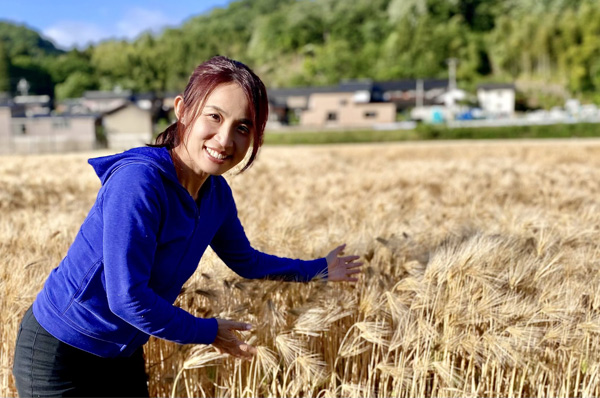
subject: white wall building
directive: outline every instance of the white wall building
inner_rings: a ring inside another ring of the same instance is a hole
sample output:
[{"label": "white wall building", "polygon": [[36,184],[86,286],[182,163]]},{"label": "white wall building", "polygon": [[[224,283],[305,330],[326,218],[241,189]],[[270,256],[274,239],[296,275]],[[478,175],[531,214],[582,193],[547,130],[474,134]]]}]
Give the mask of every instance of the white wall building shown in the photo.
[{"label": "white wall building", "polygon": [[496,118],[509,118],[514,116],[515,108],[515,99],[516,95],[515,86],[512,84],[483,84],[478,86],[477,91],[477,97],[480,107],[484,112],[487,117]]}]

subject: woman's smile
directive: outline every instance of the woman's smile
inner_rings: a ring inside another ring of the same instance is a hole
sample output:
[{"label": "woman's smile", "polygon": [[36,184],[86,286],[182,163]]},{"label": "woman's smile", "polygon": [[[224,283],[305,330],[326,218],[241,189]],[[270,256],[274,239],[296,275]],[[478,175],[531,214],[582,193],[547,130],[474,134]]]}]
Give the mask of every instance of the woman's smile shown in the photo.
[{"label": "woman's smile", "polygon": [[226,159],[230,158],[230,155],[226,155],[219,152],[218,151],[211,148],[205,147],[205,151],[206,151],[210,159],[218,163],[222,164]]}]

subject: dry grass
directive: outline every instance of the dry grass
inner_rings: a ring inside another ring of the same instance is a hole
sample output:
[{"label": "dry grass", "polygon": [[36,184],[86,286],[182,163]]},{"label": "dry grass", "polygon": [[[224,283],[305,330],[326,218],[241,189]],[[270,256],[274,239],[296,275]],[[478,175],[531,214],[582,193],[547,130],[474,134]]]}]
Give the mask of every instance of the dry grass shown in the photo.
[{"label": "dry grass", "polygon": [[[342,241],[366,260],[365,273],[356,285],[322,283],[298,284],[243,280],[233,274],[209,251],[177,304],[200,316],[218,316],[250,322],[255,328],[245,335],[260,351],[251,363],[220,356],[209,346],[180,346],[152,338],[146,349],[153,396],[306,396],[321,397],[508,396],[600,396],[600,156],[600,140],[577,141],[422,143],[282,148],[264,148],[256,165],[241,176],[228,177],[237,200],[241,219],[255,247],[279,255],[306,258],[320,257]],[[98,183],[83,155],[0,158],[0,279],[1,397],[15,394],[10,368],[17,324],[49,272],[63,256],[95,196]]]}]

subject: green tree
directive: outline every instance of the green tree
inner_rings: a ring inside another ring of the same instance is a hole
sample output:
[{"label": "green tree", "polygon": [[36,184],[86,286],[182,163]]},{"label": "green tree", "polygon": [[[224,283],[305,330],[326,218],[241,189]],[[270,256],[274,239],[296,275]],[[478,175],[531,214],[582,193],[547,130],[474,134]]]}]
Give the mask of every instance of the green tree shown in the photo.
[{"label": "green tree", "polygon": [[0,93],[5,92],[11,92],[10,79],[10,68],[9,59],[5,47],[4,43],[0,40]]},{"label": "green tree", "polygon": [[164,43],[156,40],[149,32],[140,36],[134,43],[132,50],[129,55],[128,60],[131,69],[131,73],[135,90],[142,92],[151,92],[164,93],[166,89],[167,75],[167,66],[169,59],[167,52],[167,48]]},{"label": "green tree", "polygon": [[50,74],[54,83],[58,84],[66,81],[69,76],[76,72],[82,72],[92,76],[94,72],[91,62],[91,50],[82,51],[77,49],[73,49],[67,52],[54,57],[49,57],[45,59],[44,66]]},{"label": "green tree", "polygon": [[49,55],[57,55],[62,53],[63,51],[56,48],[52,42],[41,37],[39,33],[34,30],[29,28],[24,25],[11,23],[10,22],[0,21],[0,41],[5,43],[7,52],[9,57],[26,56],[34,57],[38,58]]},{"label": "green tree", "polygon": [[99,44],[92,49],[91,54],[91,65],[96,74],[98,81],[100,90],[113,90],[117,85],[124,89],[135,89],[135,84],[130,59],[133,52],[133,46],[126,41],[120,41],[110,40]]},{"label": "green tree", "polygon": [[55,91],[56,99],[60,100],[82,97],[85,91],[97,89],[97,82],[94,76],[82,71],[75,71],[67,77],[64,82],[60,83],[55,86]]}]

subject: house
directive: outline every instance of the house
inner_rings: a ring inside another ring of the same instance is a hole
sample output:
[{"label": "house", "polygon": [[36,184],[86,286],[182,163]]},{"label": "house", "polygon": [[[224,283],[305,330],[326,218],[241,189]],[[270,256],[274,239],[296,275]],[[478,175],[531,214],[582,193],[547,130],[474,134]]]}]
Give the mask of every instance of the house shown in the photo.
[{"label": "house", "polygon": [[[269,125],[289,124],[292,117],[298,120],[300,125],[309,126],[371,126],[375,124],[387,124],[395,122],[397,113],[416,108],[428,115],[433,108],[437,109],[449,103],[455,104],[457,99],[456,93],[450,93],[449,79],[413,79],[386,81],[373,81],[367,79],[342,81],[338,86],[269,89],[270,112]],[[389,104],[394,104],[393,118]],[[343,102],[347,106],[340,106]],[[465,92],[459,92],[464,96]]]},{"label": "house", "polygon": [[295,88],[268,88],[269,108],[269,115],[268,126],[272,127],[274,126],[290,124],[291,119],[300,120],[302,112],[306,111],[309,106],[309,99],[312,94],[319,93],[330,92],[336,88],[331,87],[299,87]]},{"label": "house", "polygon": [[334,92],[330,93],[316,93],[311,95],[309,102],[309,108],[301,114],[300,125],[305,126],[330,127],[370,127],[374,125],[394,123],[396,119],[396,108],[394,104],[381,102],[372,102],[366,99],[366,93],[356,92]]},{"label": "house", "polygon": [[82,98],[64,100],[57,104],[56,111],[51,111],[50,97],[23,95],[12,98],[8,95],[0,96],[0,153],[39,153],[89,150],[107,146],[116,150],[124,150],[150,143],[153,135],[153,116],[161,111],[162,101],[152,94],[133,96],[130,91],[107,92],[87,91]]},{"label": "house", "polygon": [[0,138],[2,142],[0,153],[37,153],[83,151],[96,149],[96,117],[90,115],[86,116],[48,116],[26,117],[12,117],[9,110],[4,107],[0,107]]},{"label": "house", "polygon": [[363,127],[396,122],[396,109],[394,104],[382,102],[382,94],[376,84],[369,80],[351,81],[343,81],[337,86],[282,89],[269,89],[270,109],[270,126],[277,123],[286,124],[290,115],[298,119],[301,126],[310,127]]},{"label": "house", "polygon": [[504,84],[493,83],[489,84],[480,84],[477,88],[477,97],[480,107],[487,117],[496,118],[506,118],[514,116],[515,108],[515,102],[516,92],[514,84]]},{"label": "house", "polygon": [[88,150],[96,149],[96,119],[95,115],[75,116],[51,116],[49,111],[50,99],[45,96],[36,96],[22,95],[11,98],[7,96],[0,98],[0,154],[62,152]]},{"label": "house", "polygon": [[59,103],[57,107],[59,114],[72,116],[77,115],[94,115],[98,120],[98,124],[102,129],[101,144],[105,144],[108,148],[121,151],[150,143],[153,135],[153,127],[156,116],[161,114],[162,101],[153,94],[141,94],[133,95],[130,90],[123,91],[86,91],[82,98],[64,100]]},{"label": "house", "polygon": [[152,113],[150,109],[143,109],[130,101],[116,108],[106,112],[101,115],[102,124],[109,148],[117,150],[126,150],[138,146],[142,146],[151,142],[153,134],[153,130]]}]

